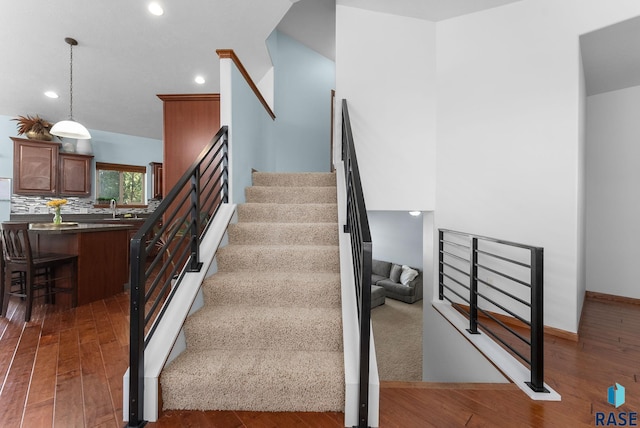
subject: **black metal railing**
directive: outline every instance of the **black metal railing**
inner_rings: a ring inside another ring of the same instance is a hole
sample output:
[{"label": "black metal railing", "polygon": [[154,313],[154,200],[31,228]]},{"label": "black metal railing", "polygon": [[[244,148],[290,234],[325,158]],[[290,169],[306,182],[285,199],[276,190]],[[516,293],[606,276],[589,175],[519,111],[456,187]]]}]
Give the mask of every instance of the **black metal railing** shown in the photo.
[{"label": "black metal railing", "polygon": [[369,361],[371,305],[371,289],[370,285],[372,266],[372,243],[355,150],[346,100],[342,100],[342,159],[344,163],[347,199],[347,222],[343,230],[350,234],[358,312],[360,331],[360,346],[359,393],[358,428],[368,428]]},{"label": "black metal railing", "polygon": [[199,271],[202,265],[200,261],[199,246],[208,226],[222,204],[228,202],[228,165],[227,126],[221,128],[134,236],[130,243],[130,324],[129,418],[127,427],[143,427],[144,373],[145,349],[179,286],[184,273]]},{"label": "black metal railing", "polygon": [[[544,386],[543,256],[543,248],[444,229],[439,229],[439,299],[449,301],[457,309],[465,312],[469,319],[469,333],[480,334],[478,327],[498,341],[516,356],[530,367],[531,378],[527,385],[536,392],[549,392]],[[481,321],[482,317],[493,321],[499,330],[495,330]]]}]

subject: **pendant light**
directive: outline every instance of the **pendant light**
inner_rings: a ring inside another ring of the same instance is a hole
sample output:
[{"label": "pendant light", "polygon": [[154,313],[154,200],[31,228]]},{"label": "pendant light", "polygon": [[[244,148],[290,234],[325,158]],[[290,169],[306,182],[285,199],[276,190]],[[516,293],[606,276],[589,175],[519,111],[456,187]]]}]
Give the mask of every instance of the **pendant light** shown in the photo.
[{"label": "pendant light", "polygon": [[75,39],[69,37],[65,38],[65,42],[70,45],[70,110],[69,119],[57,122],[51,129],[50,134],[62,137],[81,139],[90,139],[91,137],[88,129],[73,119],[73,46],[76,46],[78,43]]}]

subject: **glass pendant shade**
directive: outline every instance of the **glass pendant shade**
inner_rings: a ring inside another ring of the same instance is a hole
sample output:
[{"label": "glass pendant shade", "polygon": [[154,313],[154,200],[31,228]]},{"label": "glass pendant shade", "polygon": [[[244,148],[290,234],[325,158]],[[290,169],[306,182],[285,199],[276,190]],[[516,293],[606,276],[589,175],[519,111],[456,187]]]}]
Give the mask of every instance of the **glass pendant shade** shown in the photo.
[{"label": "glass pendant shade", "polygon": [[62,137],[78,139],[89,139],[92,137],[86,127],[79,123],[73,120],[64,120],[58,122],[51,128],[50,133],[57,136]]}]

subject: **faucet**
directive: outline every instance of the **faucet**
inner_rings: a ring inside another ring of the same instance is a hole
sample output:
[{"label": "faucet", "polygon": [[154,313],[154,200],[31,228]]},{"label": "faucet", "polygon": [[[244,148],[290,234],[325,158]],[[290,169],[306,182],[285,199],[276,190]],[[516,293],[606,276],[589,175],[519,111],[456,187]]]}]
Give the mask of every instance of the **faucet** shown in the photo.
[{"label": "faucet", "polygon": [[114,220],[115,219],[117,215],[117,203],[115,199],[111,199],[110,202],[110,208],[112,212],[112,216]]}]

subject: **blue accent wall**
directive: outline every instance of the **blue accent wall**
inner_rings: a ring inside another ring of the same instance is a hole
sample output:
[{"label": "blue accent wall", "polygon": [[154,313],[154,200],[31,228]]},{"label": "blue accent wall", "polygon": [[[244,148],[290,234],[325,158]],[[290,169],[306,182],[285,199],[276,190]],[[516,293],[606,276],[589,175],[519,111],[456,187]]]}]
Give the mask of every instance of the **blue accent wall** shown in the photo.
[{"label": "blue accent wall", "polygon": [[233,202],[244,203],[244,188],[251,186],[251,168],[267,172],[305,172],[330,171],[330,154],[331,92],[335,83],[335,63],[278,31],[274,31],[266,41],[274,67],[274,108],[276,119],[272,120],[236,67],[232,66],[232,122]]},{"label": "blue accent wall", "polygon": [[251,169],[254,168],[261,171],[271,172],[275,171],[275,155],[271,137],[275,124],[235,66],[232,66],[232,73],[232,142],[231,153],[233,165],[232,173],[233,187],[233,203],[241,203],[245,202],[244,188],[251,186]]},{"label": "blue accent wall", "polygon": [[335,88],[335,63],[327,58],[283,33],[274,31],[266,41],[274,67],[274,103],[276,120],[273,138],[276,155],[276,171],[285,172],[330,172],[331,102],[331,90]]}]

